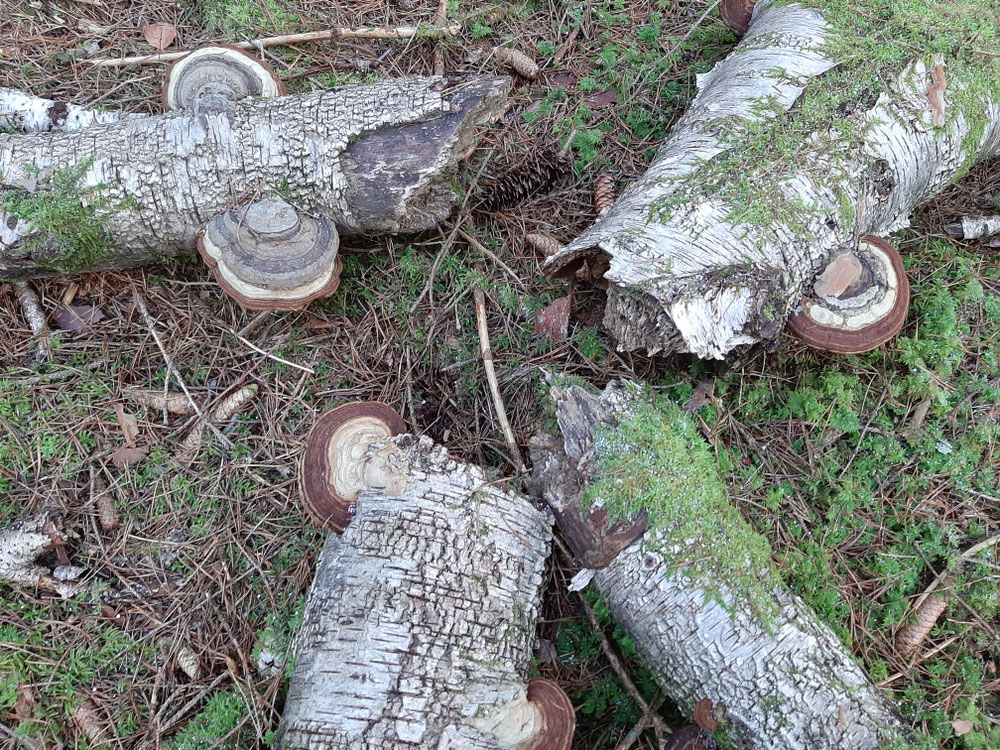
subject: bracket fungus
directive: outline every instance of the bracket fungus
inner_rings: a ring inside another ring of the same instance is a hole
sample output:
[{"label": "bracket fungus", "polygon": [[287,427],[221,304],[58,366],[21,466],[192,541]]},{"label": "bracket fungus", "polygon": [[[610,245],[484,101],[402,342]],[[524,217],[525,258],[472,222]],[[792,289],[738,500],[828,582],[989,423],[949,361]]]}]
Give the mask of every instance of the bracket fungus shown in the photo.
[{"label": "bracket fungus", "polygon": [[509,750],[570,750],[574,736],[576,721],[575,712],[569,697],[555,681],[537,677],[529,682],[526,694],[522,688],[517,689],[520,694],[493,715],[473,720],[473,726],[496,736],[499,747]]},{"label": "bracket fungus", "polygon": [[270,97],[284,95],[286,91],[284,84],[269,66],[237,48],[223,45],[201,47],[173,63],[166,72],[162,93],[162,103],[165,110],[189,109],[199,103],[234,102],[251,96]]},{"label": "bracket fungus", "polygon": [[299,211],[279,197],[266,197],[240,205],[216,215],[198,237],[198,251],[224,290],[246,308],[264,310],[295,310],[304,308],[313,300],[330,295],[337,289],[342,265],[338,255],[339,237],[333,222],[326,217],[307,214]]},{"label": "bracket fungus", "polygon": [[405,488],[407,476],[392,463],[393,446],[387,445],[373,455],[368,455],[371,445],[407,431],[402,419],[392,408],[377,402],[360,402],[341,406],[321,415],[308,434],[300,472],[301,487],[308,512],[317,522],[342,533],[353,517],[354,506],[360,490],[370,487],[382,488],[388,495],[400,494]]},{"label": "bracket fungus", "polygon": [[719,4],[719,11],[722,21],[730,30],[739,35],[743,35],[747,32],[756,0],[722,0]]},{"label": "bracket fungus", "polygon": [[840,252],[829,261],[817,278],[812,289],[803,299],[788,321],[789,328],[799,339],[816,348],[838,353],[859,353],[871,351],[897,334],[905,323],[909,302],[909,286],[901,258],[896,250],[885,240],[869,235],[860,238],[856,249]]}]

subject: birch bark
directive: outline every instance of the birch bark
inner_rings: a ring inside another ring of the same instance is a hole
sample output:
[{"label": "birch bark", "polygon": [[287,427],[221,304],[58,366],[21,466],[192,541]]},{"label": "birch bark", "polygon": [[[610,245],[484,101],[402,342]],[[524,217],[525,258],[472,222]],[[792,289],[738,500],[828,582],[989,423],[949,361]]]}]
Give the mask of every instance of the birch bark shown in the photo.
[{"label": "birch bark", "polygon": [[[801,153],[791,155],[770,186],[770,199],[784,207],[783,218],[760,226],[738,218],[741,207],[716,196],[681,197],[729,147],[725,135],[733,128],[775,119],[793,107],[809,83],[839,64],[830,45],[830,30],[820,11],[795,4],[759,0],[748,33],[728,57],[698,79],[699,92],[644,175],[626,190],[606,215],[543,266],[549,275],[567,275],[587,262],[609,284],[605,321],[623,349],[690,352],[703,357],[723,358],[736,348],[775,340],[804,287],[832,252],[866,234],[884,236],[907,226],[910,212],[960,175],[969,163],[1000,153],[1000,104],[950,79],[946,87],[947,123],[941,127],[942,105],[928,90],[941,87],[939,59],[919,58],[897,76],[889,91],[861,111],[837,116],[854,121],[864,140],[859,146],[838,142],[836,134],[817,132]],[[969,94],[982,100],[983,132],[963,113],[954,111],[953,102]],[[749,172],[761,166],[749,162],[742,166]]]},{"label": "birch bark", "polygon": [[[471,750],[522,747],[511,738],[531,731],[516,718],[526,701],[524,671],[532,655],[541,586],[551,538],[551,518],[522,496],[490,484],[481,470],[457,461],[427,439],[403,435],[386,442],[407,474],[405,492],[392,498],[375,489],[360,493],[356,515],[341,537],[331,535],[321,553],[296,648],[296,661],[276,746],[285,750],[416,748]],[[385,449],[375,444],[368,455]]]},{"label": "birch bark", "polygon": [[75,131],[0,135],[0,180],[5,191],[54,191],[60,175],[75,174],[71,190],[64,188],[61,196],[89,206],[108,241],[82,255],[39,233],[26,217],[13,214],[0,191],[0,280],[71,270],[95,270],[143,264],[163,256],[192,252],[197,234],[209,219],[236,202],[270,191],[279,192],[302,209],[332,217],[342,234],[427,230],[448,215],[457,198],[452,182],[458,162],[471,151],[477,126],[495,118],[504,107],[509,78],[473,78],[458,84],[439,78],[410,78],[271,99],[245,100],[220,111],[185,111],[99,124]]},{"label": "birch bark", "polygon": [[[747,569],[749,556],[738,536],[721,523],[710,523],[718,538],[696,540],[686,537],[676,527],[657,525],[652,507],[649,530],[602,569],[587,572],[619,624],[633,637],[640,654],[662,688],[683,709],[691,710],[697,701],[708,698],[728,716],[727,737],[739,748],[843,750],[872,750],[905,733],[899,717],[836,637],[800,600],[779,585],[764,584],[763,602],[748,600],[735,576],[772,581],[771,571]],[[641,407],[643,395],[629,386],[611,385],[597,396],[576,387],[553,389],[561,437],[545,436],[533,454],[536,490],[556,509],[580,501],[589,484],[604,471],[599,465],[610,445],[620,444],[621,423]],[[692,559],[707,555],[727,559],[732,579],[708,580]],[[638,473],[627,481],[642,483],[644,496],[665,478]],[[709,508],[687,507],[678,521],[689,515],[711,513]]]}]

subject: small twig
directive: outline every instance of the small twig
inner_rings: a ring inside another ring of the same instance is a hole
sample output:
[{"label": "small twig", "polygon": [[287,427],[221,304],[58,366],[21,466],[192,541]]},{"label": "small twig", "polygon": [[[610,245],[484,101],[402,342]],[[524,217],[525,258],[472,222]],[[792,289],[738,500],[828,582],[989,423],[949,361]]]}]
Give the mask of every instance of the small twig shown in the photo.
[{"label": "small twig", "polygon": [[670,735],[672,731],[643,698],[641,694],[634,684],[609,642],[602,627],[589,603],[581,593],[579,598],[591,625],[600,638],[602,649],[612,668],[621,681],[627,692],[643,713],[650,715],[650,722],[657,734]]},{"label": "small twig", "polygon": [[526,286],[522,278],[517,274],[496,255],[474,236],[460,228],[459,232],[465,241],[488,257],[511,277],[517,285],[524,289]]},{"label": "small twig", "polygon": [[474,297],[481,352],[487,379],[499,422],[511,454],[511,460],[517,472],[522,472],[524,467],[518,446],[508,420],[505,408],[501,398],[493,360],[494,359],[489,337],[485,305],[485,296],[482,290],[477,288],[474,292]]},{"label": "small twig", "polygon": [[[414,26],[388,27],[334,28],[328,30],[266,37],[236,43],[231,46],[244,50],[252,50],[276,46],[340,39],[394,39],[433,38],[457,36],[461,31],[461,25],[455,24],[448,26],[432,26],[428,25]],[[86,61],[91,65],[99,67],[110,67],[167,63],[181,58],[190,53],[189,50],[127,57],[94,59]]]},{"label": "small twig", "polygon": [[39,750],[40,746],[32,739],[24,735],[15,732],[5,724],[0,721],[0,735],[4,736],[13,741],[30,750]]},{"label": "small twig", "polygon": [[641,719],[616,746],[614,750],[629,750],[632,746],[639,738],[643,731],[653,724],[654,720],[658,717],[658,712],[667,699],[666,694],[662,694],[649,704]]},{"label": "small twig", "polygon": [[951,567],[949,567],[937,575],[931,583],[917,599],[911,609],[911,611],[918,609],[923,603],[943,582],[948,577],[949,571],[953,570],[976,555],[983,550],[989,547],[1000,543],[1000,533],[986,539],[974,545],[963,552]]},{"label": "small twig", "polygon": [[289,361],[266,351],[255,345],[231,329],[223,328],[234,336],[240,341],[255,351],[270,359],[289,366],[309,374],[315,374],[315,370],[306,366]]},{"label": "small twig", "polygon": [[179,371],[164,346],[156,330],[155,325],[142,296],[134,287],[133,293],[136,306],[163,357],[169,371],[173,376],[188,399],[201,422],[206,423],[220,441],[230,449],[236,448],[234,444],[209,421],[189,391]]},{"label": "small twig", "polygon": [[[433,70],[434,74],[440,76],[444,74],[444,53],[441,46],[436,46],[434,50],[433,61]],[[438,8],[433,20],[434,25],[438,27],[444,27],[447,19],[448,0],[440,0]]]},{"label": "small twig", "polygon": [[207,686],[186,703],[166,721],[158,724],[155,717],[153,721],[157,735],[164,733],[180,721],[209,693],[217,687],[221,681],[230,675],[226,672],[222,672]]},{"label": "small twig", "polygon": [[48,360],[50,355],[49,349],[48,334],[45,315],[35,292],[26,281],[14,281],[13,285],[15,293],[34,336],[38,338],[36,354],[36,359],[41,362]]},{"label": "small twig", "polygon": [[[945,641],[919,656],[919,658],[914,659],[910,665],[911,668],[939,653],[945,649],[961,637],[962,633],[947,639]],[[877,683],[877,687],[882,688],[901,678],[906,676],[906,672],[898,672]]]}]

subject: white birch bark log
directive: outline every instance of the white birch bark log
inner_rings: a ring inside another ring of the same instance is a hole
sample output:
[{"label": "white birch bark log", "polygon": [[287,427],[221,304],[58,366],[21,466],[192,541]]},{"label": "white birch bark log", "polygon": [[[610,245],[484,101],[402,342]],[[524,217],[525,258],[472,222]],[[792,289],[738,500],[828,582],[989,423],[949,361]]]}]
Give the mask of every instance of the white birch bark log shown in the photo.
[{"label": "white birch bark log", "polygon": [[[20,133],[46,132],[54,130],[73,131],[96,125],[118,122],[124,117],[120,112],[91,109],[74,104],[35,96],[20,90],[0,87],[0,131],[5,129]],[[145,115],[129,114],[124,118],[139,118]]]},{"label": "white birch bark log", "polygon": [[59,174],[80,173],[73,186],[81,204],[89,205],[108,240],[105,246],[74,258],[50,236],[42,238],[26,218],[7,211],[0,191],[0,279],[21,278],[64,270],[95,270],[134,265],[194,250],[196,236],[208,220],[231,205],[269,191],[282,194],[302,210],[330,216],[342,234],[418,231],[430,228],[448,215],[457,200],[453,179],[459,162],[472,150],[477,126],[493,119],[503,110],[509,78],[474,78],[456,83],[440,78],[409,78],[277,98],[244,100],[220,111],[185,111],[128,119],[68,132],[0,135],[0,190],[47,191]]},{"label": "white birch bark log", "polygon": [[[738,537],[727,537],[724,524],[711,521],[720,538],[708,540],[679,539],[675,528],[656,527],[650,508],[650,529],[602,569],[583,571],[610,606],[615,619],[635,641],[640,654],[662,688],[685,711],[707,697],[728,716],[727,735],[737,748],[836,750],[874,750],[905,731],[896,713],[836,637],[801,601],[779,585],[764,590],[767,606],[749,605],[732,579],[708,581],[690,560],[703,555],[728,556],[737,561],[731,571],[767,582],[770,572],[747,569]],[[580,501],[590,482],[602,472],[599,464],[611,445],[631,454],[641,449],[621,446],[621,426],[648,396],[631,387],[612,384],[595,396],[578,387],[553,389],[561,437],[546,435],[534,441],[535,489],[559,514]],[[656,483],[666,479],[639,474],[626,481]],[[709,512],[698,508],[686,508],[686,513]]]},{"label": "white birch bark log", "polygon": [[[883,236],[905,227],[913,208],[932,197],[957,176],[969,156],[979,161],[1000,151],[1000,103],[983,100],[986,130],[970,147],[964,143],[973,126],[959,113],[942,128],[927,91],[938,83],[931,73],[939,60],[917,59],[870,109],[845,116],[856,121],[865,142],[834,165],[835,146],[807,149],[790,160],[796,168],[773,183],[774,199],[788,206],[791,219],[763,226],[726,221],[735,207],[711,196],[673,206],[668,213],[659,214],[655,206],[667,202],[727,148],[720,135],[726,124],[760,122],[790,108],[813,78],[839,64],[828,52],[829,31],[820,12],[793,4],[759,0],[748,33],[728,57],[698,79],[699,92],[644,175],[626,189],[608,213],[543,266],[549,275],[571,274],[585,261],[603,272],[609,290],[604,322],[624,349],[691,352],[703,357],[723,358],[737,347],[775,340],[805,286],[832,251],[867,233]],[[949,80],[945,103],[958,99],[957,84]],[[844,202],[856,208],[855,219],[841,215]],[[791,222],[805,222],[804,230]]]},{"label": "white birch bark log", "polygon": [[296,661],[276,745],[283,750],[418,748],[473,750],[517,747],[518,731],[531,731],[517,719],[511,736],[511,718],[526,707],[524,670],[532,656],[541,585],[551,537],[551,517],[524,497],[491,484],[480,469],[457,461],[427,439],[403,435],[370,447],[369,456],[390,450],[390,463],[406,473],[406,488],[394,497],[379,490],[363,490],[358,498],[356,514],[342,536],[331,535],[321,553],[296,646]]},{"label": "white birch bark log", "polygon": [[38,559],[64,541],[68,535],[59,520],[45,513],[15,523],[6,528],[0,529],[0,583],[41,589],[54,592],[65,598],[69,598],[84,588],[76,580],[83,570],[72,566],[57,566],[53,569],[39,563]]},{"label": "white birch bark log", "polygon": [[991,216],[969,217],[962,217],[959,223],[948,225],[945,230],[951,235],[965,239],[975,239],[989,237],[1000,234],[1000,216],[992,215]]}]

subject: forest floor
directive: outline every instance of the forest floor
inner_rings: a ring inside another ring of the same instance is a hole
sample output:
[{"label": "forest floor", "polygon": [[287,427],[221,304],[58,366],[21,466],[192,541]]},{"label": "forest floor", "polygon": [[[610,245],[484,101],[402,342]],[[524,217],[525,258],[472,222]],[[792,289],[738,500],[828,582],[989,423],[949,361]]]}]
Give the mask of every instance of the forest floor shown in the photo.
[{"label": "forest floor", "polygon": [[[902,336],[868,355],[834,357],[808,350],[786,334],[775,351],[738,369],[688,358],[620,354],[600,328],[602,292],[577,283],[568,338],[555,344],[534,332],[535,311],[567,293],[567,285],[540,277],[541,254],[524,242],[528,232],[545,231],[565,242],[592,222],[594,181],[605,173],[619,186],[638,176],[694,92],[694,77],[725,55],[735,41],[705,0],[592,0],[577,3],[449,1],[446,14],[463,32],[448,41],[349,41],[271,48],[264,55],[293,93],[390,76],[432,73],[437,49],[448,73],[501,72],[490,52],[496,46],[517,46],[543,66],[537,81],[516,78],[511,110],[484,138],[472,163],[481,176],[466,209],[432,235],[378,239],[345,258],[341,290],[301,313],[248,313],[226,297],[195,258],[151,268],[31,282],[50,318],[68,302],[102,313],[85,331],[55,333],[49,360],[41,363],[13,288],[0,284],[0,527],[45,510],[58,512],[75,535],[64,552],[85,571],[90,593],[65,600],[0,584],[0,747],[265,748],[279,718],[288,668],[283,666],[325,532],[312,526],[303,511],[295,474],[303,438],[319,413],[348,400],[375,399],[393,405],[411,426],[503,478],[512,472],[479,357],[472,289],[483,287],[502,396],[522,447],[539,424],[546,371],[566,371],[600,386],[615,378],[644,378],[678,401],[699,393],[698,414],[734,498],[750,523],[769,538],[786,581],[838,634],[933,748],[1000,748],[1000,579],[993,547],[957,569],[947,588],[949,608],[914,657],[898,657],[892,639],[911,602],[964,550],[1000,530],[1000,252],[981,243],[948,241],[941,227],[954,216],[998,209],[1000,169],[986,164],[916,215],[912,229],[896,236],[914,288],[911,313]],[[160,21],[178,30],[172,49],[336,26],[430,24],[439,12],[437,0],[180,0],[7,0],[0,23],[0,84],[80,104],[157,113],[163,67],[93,68],[87,59],[150,51],[143,30]],[[553,558],[534,672],[556,679],[578,708],[577,749],[614,749],[642,716],[601,651],[602,636],[610,641],[648,702],[659,696],[630,643],[595,602],[604,631],[595,631],[566,583],[575,569],[558,554]],[[249,406],[219,427],[233,448],[209,432],[190,467],[175,460],[193,419],[142,408],[129,394],[133,389],[179,389],[136,302],[139,294],[188,390],[209,407],[251,384],[258,389]],[[112,456],[130,440],[146,454],[120,469]],[[661,713],[675,727],[683,717],[668,703]],[[442,243],[459,221],[465,231],[445,250]],[[100,525],[100,512],[117,516],[113,530]],[[657,747],[648,732],[633,747]]]}]

